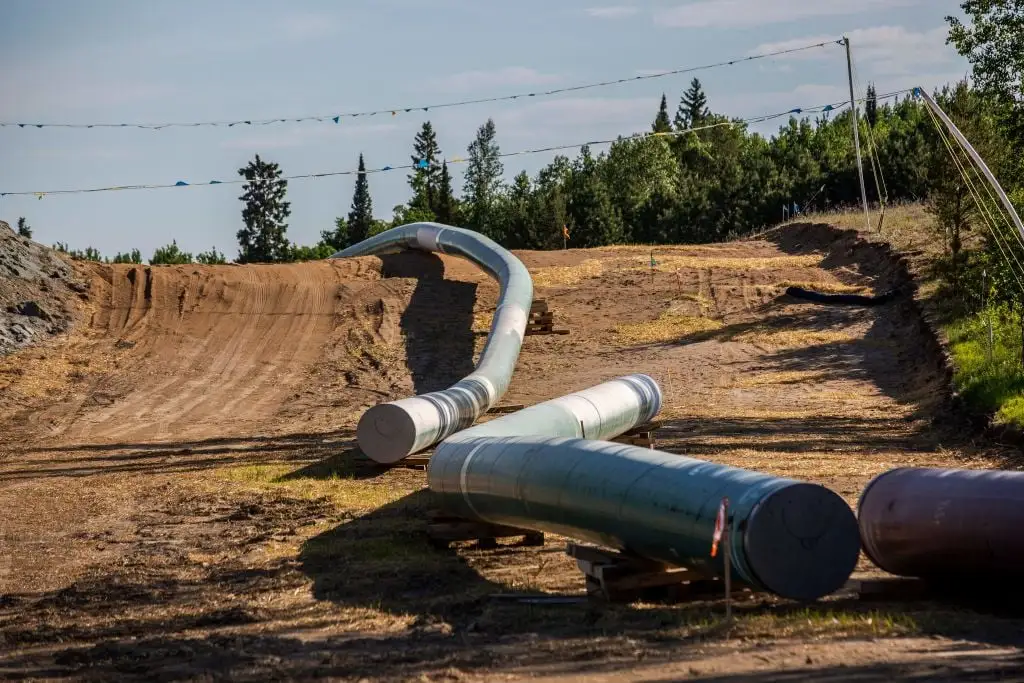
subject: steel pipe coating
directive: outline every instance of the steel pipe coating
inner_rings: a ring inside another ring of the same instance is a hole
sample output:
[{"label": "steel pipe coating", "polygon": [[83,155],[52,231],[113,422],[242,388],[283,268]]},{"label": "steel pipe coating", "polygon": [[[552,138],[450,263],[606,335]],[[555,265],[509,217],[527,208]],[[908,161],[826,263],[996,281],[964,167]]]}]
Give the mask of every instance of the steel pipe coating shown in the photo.
[{"label": "steel pipe coating", "polygon": [[966,578],[1019,577],[1024,571],[1024,472],[926,468],[898,468],[880,474],[871,481],[862,493],[858,505],[858,523],[865,553],[879,568],[896,575],[926,578]]},{"label": "steel pipe coating", "polygon": [[708,555],[718,507],[722,497],[730,497],[729,544],[734,575],[749,584],[791,599],[812,600],[839,589],[854,570],[860,547],[856,519],[842,497],[823,487],[628,445],[579,438],[609,439],[653,418],[660,408],[662,397],[656,382],[644,375],[630,375],[471,428],[442,441],[428,464],[428,482],[442,508],[460,517],[566,535],[719,576],[725,572],[721,555],[713,559]]},{"label": "steel pipe coating", "polygon": [[436,223],[423,222],[404,225],[386,231],[336,253],[331,258],[342,258],[393,253],[410,249],[459,255],[473,262],[498,281],[501,289],[487,342],[474,371],[448,389],[374,406],[365,412],[358,423],[356,433],[360,448],[367,456],[381,463],[392,463],[432,445],[469,426],[500,399],[507,390],[520,350],[533,298],[533,285],[528,271],[519,259],[490,239],[476,232]]},{"label": "steel pipe coating", "polygon": [[813,600],[840,589],[854,570],[860,550],[856,519],[843,498],[823,487],[624,444],[568,438],[518,437],[457,437],[442,442],[429,464],[429,483],[445,509],[461,517],[570,536],[718,576],[724,575],[723,554],[711,559],[709,552],[719,503],[724,496],[730,498],[729,545],[734,576],[750,585],[790,599]]}]

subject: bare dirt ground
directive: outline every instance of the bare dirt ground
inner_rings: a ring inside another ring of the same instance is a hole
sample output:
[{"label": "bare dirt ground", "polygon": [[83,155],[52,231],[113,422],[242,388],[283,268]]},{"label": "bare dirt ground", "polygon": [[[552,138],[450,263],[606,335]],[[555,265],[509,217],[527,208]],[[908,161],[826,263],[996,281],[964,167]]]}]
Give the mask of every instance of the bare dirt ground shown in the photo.
[{"label": "bare dirt ground", "polygon": [[[276,266],[75,266],[90,288],[71,333],[0,358],[0,672],[8,678],[271,679],[322,677],[376,680],[788,680],[1024,680],[1024,622],[1002,606],[860,603],[843,593],[808,607],[757,595],[740,602],[733,627],[720,628],[721,604],[510,604],[490,596],[508,590],[583,594],[583,579],[555,536],[542,547],[432,549],[423,532],[430,499],[421,470],[378,468],[357,454],[353,431],[362,410],[377,402],[442,388],[469,372],[484,342],[498,288],[476,268],[456,258],[410,255]],[[909,294],[878,308],[826,307],[786,298],[785,287],[797,283],[831,291],[882,291],[911,281],[884,245],[865,244],[820,225],[797,225],[756,240],[709,246],[655,248],[626,248],[520,254],[569,336],[528,336],[505,404],[532,404],[630,372],[648,372],[662,384],[666,398],[660,449],[824,483],[852,503],[871,476],[898,465],[1015,466],[1017,452],[973,444],[947,408],[947,382],[940,351]],[[859,574],[880,574],[862,559]]]}]

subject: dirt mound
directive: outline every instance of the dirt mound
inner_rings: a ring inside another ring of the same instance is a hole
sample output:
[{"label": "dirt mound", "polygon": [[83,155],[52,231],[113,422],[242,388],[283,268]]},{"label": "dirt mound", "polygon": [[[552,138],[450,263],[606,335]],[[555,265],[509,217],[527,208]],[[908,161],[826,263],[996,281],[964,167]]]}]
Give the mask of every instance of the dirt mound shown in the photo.
[{"label": "dirt mound", "polygon": [[[449,385],[472,369],[477,340],[471,331],[477,285],[445,278],[446,259],[419,253],[395,256],[281,265],[221,266],[141,266],[76,263],[91,292],[80,307],[81,325],[57,349],[30,349],[8,357],[0,366],[0,402],[10,408],[21,433],[43,431],[56,439],[107,443],[118,441],[164,442],[170,440],[337,429],[356,420],[364,409],[378,402]],[[18,281],[18,291],[24,291],[32,282]]]},{"label": "dirt mound", "polygon": [[75,274],[71,266],[49,249],[15,233],[6,222],[0,221],[0,356],[67,330],[73,322],[76,298],[86,296],[86,286]]}]

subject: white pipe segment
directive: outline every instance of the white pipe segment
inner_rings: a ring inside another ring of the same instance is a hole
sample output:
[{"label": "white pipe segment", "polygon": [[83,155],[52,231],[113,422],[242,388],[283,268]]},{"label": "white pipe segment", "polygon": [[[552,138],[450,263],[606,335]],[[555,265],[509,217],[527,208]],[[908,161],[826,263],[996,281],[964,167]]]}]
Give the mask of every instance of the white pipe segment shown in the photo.
[{"label": "white pipe segment", "polygon": [[422,222],[404,225],[386,231],[336,253],[330,258],[343,258],[394,253],[409,249],[458,255],[473,262],[498,281],[501,290],[487,341],[474,372],[447,389],[374,406],[362,415],[357,428],[357,440],[362,451],[377,462],[392,463],[428,447],[469,426],[499,400],[507,390],[521,348],[533,296],[532,280],[526,268],[519,259],[490,239],[476,232],[437,223]]},{"label": "white pipe segment", "polygon": [[587,389],[529,407],[517,412],[464,430],[443,441],[428,462],[428,483],[431,490],[443,494],[465,495],[468,491],[464,473],[471,460],[482,447],[501,445],[508,437],[547,439],[561,437],[601,440],[611,439],[654,418],[661,409],[663,397],[659,385],[647,375],[635,374],[615,379]]}]

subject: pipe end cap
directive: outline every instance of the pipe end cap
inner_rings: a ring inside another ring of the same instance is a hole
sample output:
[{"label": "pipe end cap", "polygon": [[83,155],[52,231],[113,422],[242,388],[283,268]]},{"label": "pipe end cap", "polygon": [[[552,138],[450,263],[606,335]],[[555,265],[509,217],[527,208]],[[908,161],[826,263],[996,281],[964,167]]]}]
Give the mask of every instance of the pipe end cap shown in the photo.
[{"label": "pipe end cap", "polygon": [[363,453],[378,463],[387,464],[395,463],[411,454],[414,450],[417,436],[416,425],[411,414],[400,406],[393,403],[383,403],[372,407],[363,414],[358,423],[356,433],[358,444]]},{"label": "pipe end cap", "polygon": [[859,530],[855,515],[843,498],[831,490],[819,485],[800,482],[778,489],[760,503],[750,519],[744,537],[747,558],[752,572],[765,587],[783,597],[803,601],[813,601],[841,589],[856,567],[860,550]]}]

